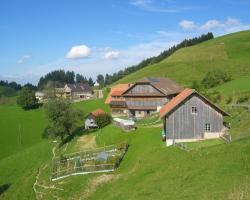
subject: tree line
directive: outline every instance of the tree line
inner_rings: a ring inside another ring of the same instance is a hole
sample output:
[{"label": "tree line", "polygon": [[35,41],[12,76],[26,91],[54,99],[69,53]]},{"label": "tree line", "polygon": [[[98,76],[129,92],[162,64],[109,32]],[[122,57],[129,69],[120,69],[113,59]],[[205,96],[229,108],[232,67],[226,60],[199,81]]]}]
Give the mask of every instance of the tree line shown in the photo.
[{"label": "tree line", "polygon": [[62,87],[67,83],[71,84],[76,83],[87,83],[91,86],[95,85],[94,84],[94,82],[92,78],[87,78],[84,76],[80,74],[75,74],[75,72],[71,71],[57,70],[53,70],[55,71],[50,72],[44,76],[42,76],[39,80],[38,85],[38,89],[40,90],[44,89],[49,82],[53,82],[55,85],[55,87]]}]

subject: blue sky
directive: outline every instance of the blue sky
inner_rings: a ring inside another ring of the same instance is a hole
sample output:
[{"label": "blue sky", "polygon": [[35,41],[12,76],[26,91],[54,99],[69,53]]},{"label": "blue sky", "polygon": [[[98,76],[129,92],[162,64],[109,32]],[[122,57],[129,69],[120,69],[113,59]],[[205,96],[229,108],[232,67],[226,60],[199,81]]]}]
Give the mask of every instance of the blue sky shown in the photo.
[{"label": "blue sky", "polygon": [[0,79],[17,81],[21,83],[31,82],[36,84],[41,76],[52,70],[58,69],[73,70],[86,76],[96,77],[100,73],[111,73],[137,63],[143,59],[155,55],[186,38],[188,38],[212,31],[217,36],[242,30],[250,29],[250,0],[212,0],[208,1],[160,0],[70,0],[15,0],[1,0],[0,6]]}]

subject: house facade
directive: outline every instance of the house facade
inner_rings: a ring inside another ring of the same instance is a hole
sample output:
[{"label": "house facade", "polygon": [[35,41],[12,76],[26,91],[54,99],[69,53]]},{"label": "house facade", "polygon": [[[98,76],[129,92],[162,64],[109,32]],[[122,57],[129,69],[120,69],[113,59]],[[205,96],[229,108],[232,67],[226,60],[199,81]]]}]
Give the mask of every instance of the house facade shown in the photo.
[{"label": "house facade", "polygon": [[183,90],[183,88],[173,81],[167,78],[145,78],[140,80],[133,84],[127,84],[122,87],[118,87],[112,88],[108,98],[110,99],[107,101],[110,105],[112,116],[119,116],[124,115],[137,118],[142,118],[148,115],[159,111],[163,105],[169,101]]},{"label": "house facade", "polygon": [[165,133],[167,145],[170,145],[175,142],[183,142],[194,141],[204,139],[217,138],[224,134],[226,128],[223,123],[223,117],[230,115],[215,105],[199,93],[192,89],[185,89],[178,95],[166,104],[160,111],[160,117],[163,118],[163,128]]},{"label": "house facade", "polygon": [[91,87],[88,84],[84,83],[76,83],[74,84],[65,84],[65,85],[63,89],[63,95],[65,98],[72,99],[91,99],[93,96],[93,91]]}]

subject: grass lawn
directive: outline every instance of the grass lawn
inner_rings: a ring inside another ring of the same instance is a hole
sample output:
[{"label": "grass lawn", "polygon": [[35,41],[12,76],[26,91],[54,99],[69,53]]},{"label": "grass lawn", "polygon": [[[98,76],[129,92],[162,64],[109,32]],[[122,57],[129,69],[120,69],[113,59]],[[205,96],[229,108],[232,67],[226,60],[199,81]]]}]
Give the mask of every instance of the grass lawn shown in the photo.
[{"label": "grass lawn", "polygon": [[1,148],[0,155],[0,160],[5,157],[20,151],[28,147],[30,147],[42,141],[41,135],[45,127],[47,122],[45,114],[43,109],[41,108],[33,110],[25,111],[16,105],[0,105],[0,128],[1,126],[0,135],[0,144]]},{"label": "grass lawn", "polygon": [[233,95],[237,93],[245,92],[249,92],[250,90],[250,75],[249,75],[231,81],[223,84],[214,88],[210,89],[214,91],[218,91],[220,92],[224,95],[228,95],[229,94]]},{"label": "grass lawn", "polygon": [[154,64],[146,67],[134,73],[124,77],[114,84],[121,83],[125,83],[134,82],[139,79],[145,77],[168,77],[176,81],[184,86],[188,86],[190,87],[193,80],[197,80],[199,81],[204,77],[205,73],[211,70],[216,69],[221,69],[228,72],[235,79],[245,76],[250,74],[249,61],[250,63],[250,31],[244,31],[235,33],[213,39],[191,47],[183,48],[174,53],[173,55],[159,63]]}]

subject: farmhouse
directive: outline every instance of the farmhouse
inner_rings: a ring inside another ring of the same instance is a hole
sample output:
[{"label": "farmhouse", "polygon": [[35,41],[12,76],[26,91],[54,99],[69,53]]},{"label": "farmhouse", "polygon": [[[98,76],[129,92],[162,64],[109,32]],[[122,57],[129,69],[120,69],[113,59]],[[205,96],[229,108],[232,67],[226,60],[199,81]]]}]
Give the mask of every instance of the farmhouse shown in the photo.
[{"label": "farmhouse", "polygon": [[111,89],[105,101],[105,104],[109,104],[111,109],[111,112],[112,116],[126,116],[127,114],[127,108],[126,104],[125,99],[122,95],[122,93],[126,91],[131,85],[132,84],[118,84],[118,85],[111,87]]},{"label": "farmhouse", "polygon": [[129,117],[142,118],[152,113],[158,112],[165,103],[169,101],[183,90],[183,88],[173,81],[167,78],[144,78],[133,84],[126,84],[118,85],[112,88],[108,97],[105,102],[110,105],[112,116],[116,116],[114,117],[125,115]]},{"label": "farmhouse", "polygon": [[96,117],[106,114],[103,110],[99,109],[98,109],[94,111],[93,111],[90,113],[89,114],[86,119],[85,122],[85,129],[96,128],[98,128],[97,124],[95,122]]},{"label": "farmhouse", "polygon": [[164,124],[163,126],[166,138],[167,145],[170,145],[174,142],[183,142],[194,141],[202,139],[217,138],[221,136],[225,132],[226,128],[223,123],[223,116],[229,116],[229,114],[224,111],[211,102],[203,96],[194,90],[188,88],[184,90],[165,105],[160,111],[160,117],[163,118]]},{"label": "farmhouse", "polygon": [[57,88],[55,89],[57,98],[58,97],[62,97],[68,99],[76,100],[77,99],[91,99],[94,95],[93,96],[93,91],[91,87],[86,83],[76,83],[74,84],[65,84],[65,86],[61,88]]}]

